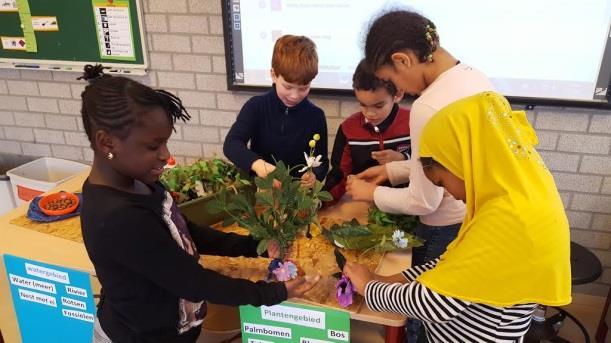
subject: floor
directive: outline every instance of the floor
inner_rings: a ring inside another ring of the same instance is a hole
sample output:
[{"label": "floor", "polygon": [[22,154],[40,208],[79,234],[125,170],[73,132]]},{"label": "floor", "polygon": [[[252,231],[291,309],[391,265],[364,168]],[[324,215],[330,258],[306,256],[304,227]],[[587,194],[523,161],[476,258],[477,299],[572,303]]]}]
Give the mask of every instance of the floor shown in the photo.
[{"label": "floor", "polygon": [[[606,299],[604,297],[579,294],[573,294],[573,302],[569,305],[564,307],[565,310],[577,318],[586,328],[588,330],[591,341],[594,342],[595,333],[600,320],[604,303]],[[583,335],[576,325],[575,326],[571,320],[566,320],[560,331],[559,336],[573,342],[583,342],[584,340]],[[611,333],[607,335],[607,340],[611,341]]]},{"label": "floor", "polygon": [[[564,308],[579,320],[585,326],[589,333],[591,341],[594,342],[594,337],[598,323],[600,319],[605,298],[602,297],[578,294],[573,295],[573,303]],[[382,326],[355,321],[351,321],[351,332],[352,338],[351,342],[358,343],[384,343],[384,330]],[[573,324],[571,320],[566,320],[561,329],[559,336],[572,342],[583,342],[584,338],[577,326]],[[228,339],[235,335],[238,331],[231,333],[220,333],[204,332],[200,337],[197,343],[218,343]],[[240,337],[231,341],[231,343],[236,343],[241,342]],[[607,338],[611,341],[611,337]]]}]

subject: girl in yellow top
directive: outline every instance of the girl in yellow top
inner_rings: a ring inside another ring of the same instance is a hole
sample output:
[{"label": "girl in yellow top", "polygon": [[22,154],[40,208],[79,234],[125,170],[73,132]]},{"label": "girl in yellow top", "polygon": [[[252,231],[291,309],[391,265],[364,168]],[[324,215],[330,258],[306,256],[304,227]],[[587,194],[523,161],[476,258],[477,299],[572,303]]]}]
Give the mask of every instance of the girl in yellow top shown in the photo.
[{"label": "girl in yellow top", "polygon": [[364,295],[371,310],[403,313],[424,322],[430,342],[460,341],[520,341],[528,329],[535,304],[559,306],[571,303],[571,287],[568,222],[552,176],[534,147],[537,143],[535,132],[528,123],[524,112],[512,111],[505,98],[493,92],[484,92],[455,102],[438,112],[424,128],[420,148],[420,159],[427,178],[465,203],[467,208],[465,218],[457,237],[440,258],[421,266],[415,266],[398,275],[387,277],[373,275],[361,265],[348,262],[344,271],[351,279],[357,291]]}]

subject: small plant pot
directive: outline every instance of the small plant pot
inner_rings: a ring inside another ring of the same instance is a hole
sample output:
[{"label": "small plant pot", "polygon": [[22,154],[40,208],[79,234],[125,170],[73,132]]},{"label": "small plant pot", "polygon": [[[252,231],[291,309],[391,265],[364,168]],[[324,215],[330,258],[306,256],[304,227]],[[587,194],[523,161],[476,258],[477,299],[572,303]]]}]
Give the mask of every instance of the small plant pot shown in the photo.
[{"label": "small plant pot", "polygon": [[[178,205],[181,211],[189,220],[198,225],[203,226],[209,226],[221,222],[229,216],[226,212],[214,213],[208,209],[208,204],[214,200],[217,194],[212,194],[207,196],[182,203]],[[242,186],[238,188],[238,192],[245,195],[254,202],[254,187],[250,186]],[[231,192],[228,196],[230,200],[234,195],[236,193]]]}]

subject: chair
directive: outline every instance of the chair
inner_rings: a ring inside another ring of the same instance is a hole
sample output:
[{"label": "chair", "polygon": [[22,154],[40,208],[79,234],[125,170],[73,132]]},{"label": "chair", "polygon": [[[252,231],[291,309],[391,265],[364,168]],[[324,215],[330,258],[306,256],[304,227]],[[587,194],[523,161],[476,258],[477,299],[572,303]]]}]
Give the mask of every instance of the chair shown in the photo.
[{"label": "chair", "polygon": [[[531,321],[531,326],[525,337],[525,342],[528,343],[538,342],[542,340],[554,342],[570,342],[558,336],[558,332],[564,321],[567,318],[571,319],[577,326],[584,336],[584,343],[590,343],[590,338],[586,329],[581,322],[567,311],[558,307],[548,307],[548,309],[552,309],[557,313],[546,317],[544,322]],[[600,261],[591,251],[577,243],[571,242],[570,252],[572,283],[574,285],[586,284],[599,278],[602,273],[602,266]]]},{"label": "chair", "polygon": [[599,343],[605,342],[605,340],[611,326],[611,312],[609,309],[611,302],[611,287],[608,293],[603,311],[602,311],[596,334],[596,342]]}]

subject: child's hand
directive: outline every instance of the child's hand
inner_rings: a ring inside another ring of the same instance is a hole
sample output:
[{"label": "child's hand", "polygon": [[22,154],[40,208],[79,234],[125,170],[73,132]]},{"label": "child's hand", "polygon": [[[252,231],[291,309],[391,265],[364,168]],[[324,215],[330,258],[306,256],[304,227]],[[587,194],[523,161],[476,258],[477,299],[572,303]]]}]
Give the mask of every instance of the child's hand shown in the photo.
[{"label": "child's hand", "polygon": [[349,175],[346,184],[346,193],[351,196],[353,200],[362,201],[366,201],[373,202],[374,198],[374,193],[376,186],[375,184],[367,182],[352,175]]},{"label": "child's hand", "polygon": [[383,183],[388,180],[388,176],[386,168],[383,164],[378,166],[371,167],[360,173],[355,175],[356,179],[360,179],[379,185]]},{"label": "child's hand", "polygon": [[314,186],[316,179],[315,175],[312,172],[308,171],[309,172],[305,172],[301,177],[301,186],[303,187],[310,188]]},{"label": "child's hand", "polygon": [[[255,173],[258,177],[264,178],[270,173],[274,171],[276,167],[272,164],[268,163],[262,159],[257,159],[251,166],[251,168]],[[278,190],[281,186],[281,182],[279,180],[275,179],[273,181],[273,188],[277,188]]]},{"label": "child's hand", "polygon": [[287,298],[300,298],[316,284],[320,279],[320,274],[318,274],[314,277],[307,276],[303,277],[298,277],[292,280],[285,282],[285,286],[287,290]]},{"label": "child's hand", "polygon": [[254,161],[252,165],[251,164],[251,169],[255,172],[257,176],[261,177],[265,177],[270,173],[274,171],[276,167],[272,164],[268,163],[262,159],[257,159],[259,160]]},{"label": "child's hand", "polygon": [[373,159],[377,160],[380,165],[383,165],[389,162],[394,161],[398,161],[405,160],[405,155],[395,150],[389,149],[385,149],[387,150],[377,151],[372,151],[371,155]]},{"label": "child's hand", "polygon": [[368,282],[375,279],[374,274],[370,272],[368,268],[363,265],[352,262],[347,262],[343,270],[343,272],[351,281],[355,289],[359,294],[364,295],[365,287]]}]

